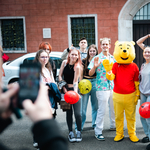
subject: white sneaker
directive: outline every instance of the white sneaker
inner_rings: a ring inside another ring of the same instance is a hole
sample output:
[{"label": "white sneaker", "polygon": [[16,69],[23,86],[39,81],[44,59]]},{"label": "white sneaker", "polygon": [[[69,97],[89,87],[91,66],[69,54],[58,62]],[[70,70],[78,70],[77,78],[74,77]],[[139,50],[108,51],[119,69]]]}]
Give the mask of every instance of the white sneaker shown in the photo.
[{"label": "white sneaker", "polygon": [[76,140],[78,142],[82,141],[81,131],[77,131],[77,135]]},{"label": "white sneaker", "polygon": [[76,140],[73,132],[71,131],[68,136],[69,141],[71,142],[75,142]]}]

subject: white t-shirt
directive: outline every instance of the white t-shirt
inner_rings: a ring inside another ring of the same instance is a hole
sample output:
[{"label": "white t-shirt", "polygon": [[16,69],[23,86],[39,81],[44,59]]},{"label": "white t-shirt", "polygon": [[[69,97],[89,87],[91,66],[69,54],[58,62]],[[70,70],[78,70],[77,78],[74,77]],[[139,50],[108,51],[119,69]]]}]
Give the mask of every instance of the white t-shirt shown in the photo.
[{"label": "white t-shirt", "polygon": [[51,76],[49,70],[46,68],[43,70],[42,71],[44,75],[44,78],[41,74],[41,82],[47,84],[45,83],[49,83],[53,82],[53,78],[52,80],[53,76],[52,78],[53,74],[51,70]]},{"label": "white t-shirt", "polygon": [[150,95],[150,63],[146,64],[145,63],[143,64],[142,65],[140,73],[141,77],[141,81],[139,87],[139,89],[141,93],[146,95]]}]

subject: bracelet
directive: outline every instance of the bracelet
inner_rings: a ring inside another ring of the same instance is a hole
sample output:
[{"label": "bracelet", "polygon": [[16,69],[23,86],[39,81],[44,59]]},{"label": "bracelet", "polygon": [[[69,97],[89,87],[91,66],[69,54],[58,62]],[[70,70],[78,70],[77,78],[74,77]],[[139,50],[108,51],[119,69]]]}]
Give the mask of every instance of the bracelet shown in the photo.
[{"label": "bracelet", "polygon": [[149,39],[149,35],[148,33],[148,37]]}]

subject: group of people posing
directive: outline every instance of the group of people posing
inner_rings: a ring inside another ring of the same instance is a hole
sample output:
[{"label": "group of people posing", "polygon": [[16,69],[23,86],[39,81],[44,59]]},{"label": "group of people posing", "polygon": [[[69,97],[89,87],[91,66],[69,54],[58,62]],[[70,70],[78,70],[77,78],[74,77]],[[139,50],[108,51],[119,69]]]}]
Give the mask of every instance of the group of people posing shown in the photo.
[{"label": "group of people posing", "polygon": [[[101,52],[99,55],[97,47],[93,44],[88,47],[88,44],[86,38],[81,38],[79,41],[79,45],[80,49],[76,49],[72,44],[71,47],[64,50],[61,58],[63,59],[59,74],[59,81],[65,80],[68,86],[63,86],[62,91],[64,94],[68,91],[73,90],[79,94],[80,100],[76,103],[71,105],[70,109],[66,110],[66,120],[69,132],[68,138],[70,142],[79,142],[83,140],[81,135],[86,119],[86,113],[87,109],[88,101],[91,100],[92,114],[92,127],[95,131],[95,135],[96,139],[104,141],[105,139],[102,133],[103,129],[105,112],[107,104],[108,102],[109,106],[110,130],[118,132],[116,128],[115,115],[113,100],[113,92],[114,84],[113,80],[108,80],[106,76],[106,70],[102,62],[105,60],[109,60],[110,63],[114,63],[117,61],[113,58],[115,57],[108,52],[111,47],[111,40],[108,38],[101,38],[100,41]],[[141,70],[139,73],[140,83],[139,85],[141,104],[147,101],[150,101],[150,87],[148,83],[149,79],[149,71],[148,71],[150,59],[150,47],[143,44],[143,43],[149,36],[148,34],[137,41],[137,43],[143,50],[143,56],[146,62],[142,65]],[[46,51],[50,50],[47,46],[42,52],[39,57],[39,61],[43,64],[41,75],[44,77],[44,81],[49,82],[54,82],[53,76],[50,80],[45,76],[48,76],[46,66],[48,62],[48,54]],[[92,89],[89,93],[85,94],[80,94],[78,87],[78,82],[83,79],[88,79],[92,84]],[[141,121],[146,135],[147,136],[142,139],[142,143],[149,142],[150,134],[150,119],[145,119],[141,117]],[[140,140],[136,136],[134,128],[133,135],[134,133],[133,139],[131,136],[130,140],[133,142],[137,142]],[[73,111],[75,118],[75,127],[76,137],[73,131]],[[52,67],[50,72],[49,70],[49,77],[54,75],[52,73],[53,68]],[[114,141],[121,141],[124,136],[123,137],[119,137],[119,139],[115,138]],[[132,134],[128,131],[129,136]]]},{"label": "group of people posing", "polygon": [[[66,117],[69,133],[68,137],[70,142],[74,142],[76,141],[78,142],[82,140],[81,132],[82,132],[86,118],[87,104],[88,106],[89,97],[91,96],[90,101],[91,99],[92,115],[92,128],[95,129],[95,137],[99,140],[105,140],[102,134],[103,126],[104,122],[104,118],[107,102],[109,103],[110,111],[109,110],[110,120],[110,130],[115,130],[115,118],[113,104],[112,95],[113,85],[113,81],[110,81],[106,79],[106,75],[104,74],[105,70],[102,64],[96,64],[93,60],[95,56],[100,58],[100,60],[108,59],[113,62],[115,62],[115,61],[112,55],[111,56],[109,52],[110,46],[110,39],[108,38],[104,38],[100,40],[102,52],[98,55],[98,51],[97,47],[93,44],[89,46],[88,51],[87,48],[88,44],[86,38],[81,38],[79,41],[79,45],[80,49],[78,51],[73,45],[69,48],[64,50],[64,51],[61,58],[65,60],[62,63],[59,74],[59,80],[60,82],[63,78],[67,83],[68,87],[75,91],[79,93],[81,97],[79,101],[75,104],[72,105],[70,109],[66,111]],[[78,82],[83,79],[86,79],[90,81],[92,85],[92,89],[89,93],[85,94],[80,94],[80,91],[78,91]],[[72,128],[73,124],[73,110],[74,109],[75,119],[75,123],[76,139]],[[65,93],[69,90],[64,87],[63,91]]]},{"label": "group of people posing", "polygon": [[[104,73],[105,69],[102,64],[98,64],[94,63],[93,58],[97,55],[101,61],[101,62],[105,59],[109,59],[112,63],[116,62],[114,58],[109,52],[111,42],[109,38],[103,38],[100,40],[102,52],[99,55],[96,45],[92,44],[87,50],[88,44],[86,38],[82,37],[79,41],[79,45],[80,49],[76,49],[72,44],[70,48],[65,49],[61,57],[63,60],[59,73],[59,81],[64,80],[68,85],[63,86],[61,91],[65,94],[68,91],[73,90],[79,94],[80,100],[76,103],[71,105],[70,108],[66,110],[66,120],[69,132],[68,138],[70,142],[78,142],[82,141],[81,133],[83,129],[86,118],[86,114],[88,102],[90,96],[92,111],[92,128],[95,129],[95,137],[99,140],[105,140],[102,134],[103,127],[104,123],[104,119],[107,102],[109,103],[110,130],[115,130],[115,117],[112,97],[113,89],[113,81],[109,81]],[[41,75],[41,80],[44,84],[52,82],[55,83],[54,76],[54,70],[52,66],[49,62],[49,54],[51,51],[51,45],[48,43],[42,42],[39,47],[40,50],[36,53],[35,61],[40,62],[42,66]],[[78,84],[82,79],[86,79],[90,81],[92,85],[92,88],[90,92],[86,94],[81,94],[78,88]],[[75,118],[75,126],[76,136],[74,135],[73,128],[73,111]],[[38,146],[36,142],[34,142],[34,146]],[[55,107],[51,104],[53,109]]]},{"label": "group of people posing", "polygon": [[[78,142],[82,141],[82,135],[81,135],[86,119],[86,113],[87,109],[88,101],[91,100],[92,113],[92,125],[91,125],[95,132],[95,136],[97,140],[105,141],[105,139],[102,133],[104,124],[104,120],[107,103],[109,104],[109,108],[110,128],[111,131],[116,131],[116,136],[113,141],[120,141],[124,139],[123,130],[123,118],[118,121],[118,114],[117,107],[121,107],[115,102],[115,104],[113,100],[114,80],[108,80],[107,74],[109,75],[113,72],[117,76],[117,72],[112,71],[106,69],[106,65],[103,64],[104,60],[109,60],[109,63],[112,64],[116,63],[115,57],[108,52],[111,47],[111,39],[107,38],[101,38],[100,41],[101,52],[98,55],[98,48],[93,44],[88,47],[87,39],[83,37],[79,41],[79,45],[80,49],[75,48],[73,45],[63,51],[61,58],[63,59],[59,73],[59,83],[63,80],[67,83],[65,86],[62,86],[61,92],[65,94],[68,91],[72,90],[79,94],[80,99],[77,103],[71,104],[69,109],[66,109],[66,120],[68,128],[69,133],[68,138],[70,142]],[[55,82],[56,72],[56,68],[55,63],[48,57],[52,49],[51,45],[47,42],[43,42],[39,45],[39,49],[36,54],[34,61],[40,63],[42,67],[40,74],[41,74],[41,82],[49,86],[47,88],[50,92],[54,87],[58,100],[59,98],[60,92],[56,90],[55,84],[50,85]],[[143,56],[146,62],[142,64],[140,72],[136,66],[136,76],[139,75],[137,78],[132,80],[140,81],[139,87],[140,93],[140,104],[146,102],[150,102],[150,86],[149,82],[150,76],[150,47],[142,43],[150,36],[150,35],[146,35],[138,40],[137,43],[143,51]],[[132,142],[138,142],[139,140],[136,136],[135,131],[135,109],[132,110],[134,111],[131,115],[131,110],[125,110],[127,120],[127,124],[129,137]],[[86,94],[81,94],[78,88],[78,84],[82,79],[86,79],[90,81],[92,85],[92,88],[90,92]],[[144,131],[146,135],[142,140],[143,143],[149,142],[150,136],[150,119],[145,119],[141,117],[141,121],[143,126]],[[55,100],[49,96],[50,100],[50,104],[53,109],[53,116],[55,119],[56,115],[57,104]],[[38,147],[39,137],[34,131],[34,147]],[[73,129],[73,111],[75,118],[75,127],[76,137]],[[147,150],[150,150],[150,144],[147,146]],[[117,66],[121,68],[121,63]],[[24,104],[25,108],[29,104]],[[137,92],[137,99],[139,95]],[[47,118],[53,118],[48,116]],[[124,108],[121,109],[124,111]]]}]

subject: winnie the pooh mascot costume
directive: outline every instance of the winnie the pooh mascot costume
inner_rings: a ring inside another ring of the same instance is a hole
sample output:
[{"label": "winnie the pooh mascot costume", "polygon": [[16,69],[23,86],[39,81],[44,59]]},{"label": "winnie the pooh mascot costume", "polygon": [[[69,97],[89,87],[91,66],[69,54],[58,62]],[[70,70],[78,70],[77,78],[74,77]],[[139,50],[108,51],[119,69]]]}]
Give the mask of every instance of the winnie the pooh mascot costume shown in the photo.
[{"label": "winnie the pooh mascot costume", "polygon": [[123,131],[124,125],[124,111],[126,116],[128,133],[129,137],[132,142],[138,142],[139,140],[137,137],[135,132],[136,128],[136,120],[135,116],[136,112],[136,105],[138,101],[140,93],[138,88],[139,84],[139,80],[138,78],[139,74],[139,70],[137,66],[133,61],[135,58],[135,50],[134,46],[135,44],[133,41],[129,42],[121,42],[117,41],[115,44],[114,54],[113,54],[116,61],[116,63],[112,64],[109,63],[109,60],[105,60],[103,61],[103,65],[106,70],[106,78],[109,80],[114,80],[113,99],[115,115],[116,129],[116,135],[114,139],[115,142],[123,140],[124,136],[124,129]]}]

